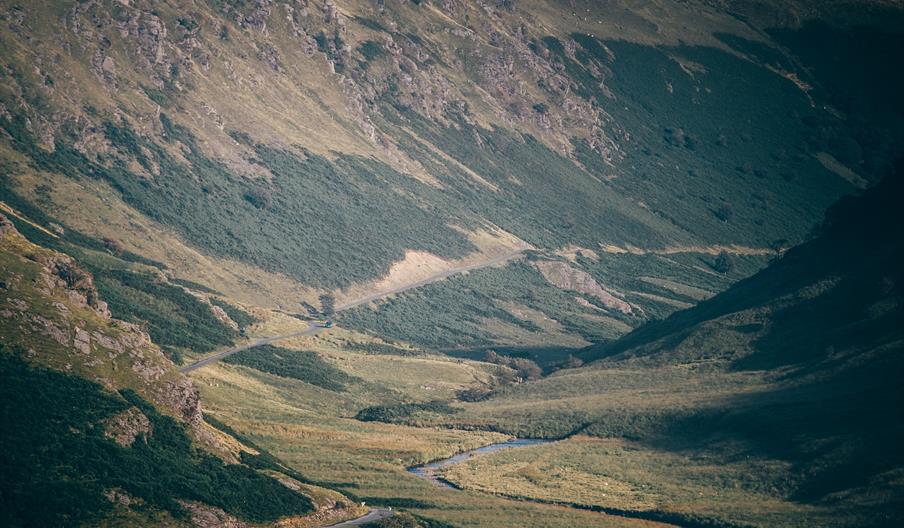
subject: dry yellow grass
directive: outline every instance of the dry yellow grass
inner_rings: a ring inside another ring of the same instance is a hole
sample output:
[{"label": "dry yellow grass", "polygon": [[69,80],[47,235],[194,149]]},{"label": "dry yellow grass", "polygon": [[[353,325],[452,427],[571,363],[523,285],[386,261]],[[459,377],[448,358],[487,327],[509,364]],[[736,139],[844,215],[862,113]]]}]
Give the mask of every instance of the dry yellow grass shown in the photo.
[{"label": "dry yellow grass", "polygon": [[[294,380],[290,380],[231,365],[213,364],[194,372],[192,376],[200,387],[206,411],[251,438],[309,478],[328,486],[336,486],[372,503],[380,497],[412,502],[417,513],[460,525],[499,527],[522,526],[528,528],[619,526],[661,526],[655,523],[625,519],[561,507],[513,501],[484,494],[440,489],[408,473],[406,467],[505,439],[505,435],[440,428],[421,428],[357,421],[349,418],[360,406],[379,402],[378,396],[393,398],[416,395],[419,389],[391,372],[423,376],[450,387],[466,381],[469,375],[481,376],[480,364],[435,358],[399,358],[387,356],[365,356],[332,348],[327,341],[318,344],[329,350],[324,355],[349,372],[375,377],[345,393],[335,393]],[[352,337],[347,334],[336,336],[337,340]]]},{"label": "dry yellow grass", "polygon": [[443,472],[443,477],[461,487],[513,497],[557,503],[574,504],[640,512],[654,510],[693,515],[704,515],[729,522],[751,523],[761,526],[790,526],[813,521],[827,514],[818,508],[799,504],[753,486],[747,474],[751,472],[766,472],[779,475],[788,470],[787,464],[775,461],[745,460],[726,465],[696,453],[663,451],[641,444],[619,439],[605,439],[577,436],[556,443],[500,452],[474,457]]}]

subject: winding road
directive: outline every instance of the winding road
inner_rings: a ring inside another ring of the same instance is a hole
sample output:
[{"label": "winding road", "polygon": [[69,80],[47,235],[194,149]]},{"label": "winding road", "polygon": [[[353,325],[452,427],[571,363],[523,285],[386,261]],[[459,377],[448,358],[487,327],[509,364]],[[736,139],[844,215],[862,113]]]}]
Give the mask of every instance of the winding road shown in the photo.
[{"label": "winding road", "polygon": [[394,515],[394,512],[390,509],[379,508],[375,509],[371,509],[369,513],[359,518],[328,526],[327,528],[335,528],[349,526],[356,526],[378,521],[390,517]]},{"label": "winding road", "polygon": [[[524,248],[510,251],[490,259],[463,266],[455,267],[422,280],[403,285],[393,289],[375,293],[343,303],[335,308],[335,312],[341,312],[395,294],[420,287],[463,273],[504,263],[522,255],[528,248]],[[324,327],[316,323],[311,323],[306,329],[289,334],[269,337],[259,338],[234,348],[213,354],[188,365],[181,367],[180,372],[187,373],[242,351],[290,338],[315,334],[321,331]]]},{"label": "winding road", "polygon": [[318,324],[309,324],[308,328],[304,330],[284,335],[263,338],[259,338],[240,346],[208,356],[194,363],[180,368],[180,372],[185,373],[198,369],[208,364],[245,350],[268,344],[280,340],[295,337],[314,334],[320,331],[323,327]]}]

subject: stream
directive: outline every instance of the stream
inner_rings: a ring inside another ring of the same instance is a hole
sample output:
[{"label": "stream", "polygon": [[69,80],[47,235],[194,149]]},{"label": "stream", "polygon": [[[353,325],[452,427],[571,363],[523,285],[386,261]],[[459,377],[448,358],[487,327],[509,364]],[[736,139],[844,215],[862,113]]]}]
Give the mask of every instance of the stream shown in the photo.
[{"label": "stream", "polygon": [[544,444],[550,443],[553,441],[540,439],[514,439],[504,442],[492,444],[458,454],[452,457],[438,460],[425,464],[409,467],[408,471],[441,487],[452,489],[459,489],[454,486],[437,475],[438,471],[442,469],[459,463],[467,460],[476,455],[485,454],[508,449],[512,449]]}]

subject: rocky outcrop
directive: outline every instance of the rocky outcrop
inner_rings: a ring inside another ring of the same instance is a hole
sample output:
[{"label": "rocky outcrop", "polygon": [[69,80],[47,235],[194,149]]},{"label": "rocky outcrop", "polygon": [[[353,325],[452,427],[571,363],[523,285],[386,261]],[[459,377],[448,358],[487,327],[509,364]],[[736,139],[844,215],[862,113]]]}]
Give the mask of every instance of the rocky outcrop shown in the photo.
[{"label": "rocky outcrop", "polygon": [[16,231],[14,224],[4,215],[0,212],[0,237],[3,237],[7,232],[11,232]]},{"label": "rocky outcrop", "polygon": [[211,304],[211,309],[215,317],[232,328],[233,330],[238,331],[239,327],[237,323],[231,319],[225,311],[220,307],[216,305]]},{"label": "rocky outcrop", "polygon": [[179,504],[183,506],[189,513],[192,525],[198,528],[247,528],[247,524],[240,521],[219,508],[195,502],[184,501],[180,500]]},{"label": "rocky outcrop", "polygon": [[[111,390],[132,389],[166,413],[174,416],[190,425],[196,436],[206,444],[216,446],[216,439],[204,424],[199,392],[190,380],[178,372],[173,364],[151,340],[148,334],[137,324],[112,319],[106,304],[100,300],[92,275],[84,270],[69,256],[39,247],[27,241],[7,218],[0,213],[0,252],[11,255],[19,265],[0,270],[0,329],[4,335],[14,335],[20,342],[35,343],[31,358],[44,364],[74,372],[100,383]],[[112,418],[108,431],[116,441],[131,444],[135,435],[145,430],[147,418],[131,410]]]},{"label": "rocky outcrop", "polygon": [[588,273],[571,267],[567,263],[559,261],[538,261],[533,264],[547,281],[558,288],[566,290],[579,292],[592,297],[599,301],[604,308],[622,313],[626,315],[637,315],[638,308],[624,299],[624,295],[613,290],[608,290],[599,285]]},{"label": "rocky outcrop", "polygon": [[111,439],[122,447],[131,447],[137,438],[142,435],[146,438],[152,434],[152,425],[149,419],[136,407],[132,407],[124,411],[113,416],[106,421],[104,425],[104,433],[106,437]]}]

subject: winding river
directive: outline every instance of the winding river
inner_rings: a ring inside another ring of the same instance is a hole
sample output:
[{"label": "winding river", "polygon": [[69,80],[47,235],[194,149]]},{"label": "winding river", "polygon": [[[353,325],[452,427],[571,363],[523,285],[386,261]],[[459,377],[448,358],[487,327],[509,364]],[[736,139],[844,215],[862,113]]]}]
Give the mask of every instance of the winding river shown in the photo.
[{"label": "winding river", "polygon": [[409,467],[408,471],[441,487],[452,489],[458,489],[440,477],[437,473],[442,469],[465,461],[476,455],[485,454],[503,450],[545,444],[553,442],[549,440],[537,439],[514,439],[504,442],[492,444],[458,454],[449,458],[442,459],[425,464]]}]

